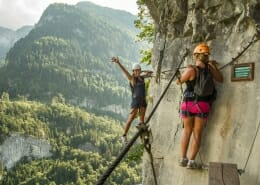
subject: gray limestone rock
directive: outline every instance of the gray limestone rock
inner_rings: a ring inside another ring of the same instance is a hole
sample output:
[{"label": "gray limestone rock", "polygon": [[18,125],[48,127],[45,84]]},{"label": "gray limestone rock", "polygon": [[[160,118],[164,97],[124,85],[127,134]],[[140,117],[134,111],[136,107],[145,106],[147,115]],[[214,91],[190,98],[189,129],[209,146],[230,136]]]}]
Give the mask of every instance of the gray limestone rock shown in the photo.
[{"label": "gray limestone rock", "polygon": [[0,160],[2,163],[2,165],[8,169],[12,168],[15,164],[17,162],[24,157],[33,158],[39,158],[48,157],[52,155],[50,152],[51,148],[51,146],[49,142],[45,140],[36,138],[30,136],[24,137],[26,136],[21,136],[18,134],[13,134],[11,137],[7,138],[4,142],[0,147]]},{"label": "gray limestone rock", "polygon": [[[211,47],[211,54],[209,58],[217,61],[224,77],[224,84],[216,84],[218,94],[217,99],[214,103],[212,109],[209,119],[203,133],[201,148],[196,161],[207,165],[211,162],[230,163],[236,163],[239,169],[245,169],[245,173],[240,176],[240,185],[247,185],[260,184],[259,170],[260,168],[259,153],[260,143],[260,133],[256,133],[258,124],[260,124],[260,77],[258,74],[260,70],[260,44],[259,40],[260,4],[260,0],[232,0],[228,1],[210,0],[203,1],[197,0],[190,0],[186,1],[176,0],[146,0],[145,2],[149,4],[151,14],[159,14],[160,19],[155,19],[156,29],[153,52],[152,65],[155,71],[159,73],[160,80],[156,79],[152,80],[149,90],[148,95],[152,100],[148,107],[147,117],[164,89],[167,85],[171,76],[176,69],[177,64],[180,62],[182,53],[186,48],[190,51],[189,55],[184,62],[183,67],[194,62],[192,58],[192,51],[199,42],[205,42]],[[169,89],[149,123],[153,137],[151,147],[154,158],[154,163],[157,180],[159,185],[208,185],[208,170],[189,170],[178,166],[178,161],[180,157],[180,140],[182,132],[182,123],[179,114],[179,109],[181,98],[181,89],[173,82]],[[234,82],[231,81],[231,69],[232,64],[251,63],[255,63],[254,74],[254,80]],[[143,160],[143,185],[155,185],[149,157],[145,152]],[[233,61],[248,45],[251,44],[248,48],[237,60]],[[161,71],[173,71],[167,76]],[[253,140],[256,135],[256,140],[253,145]],[[230,61],[231,65],[227,65]]]}]

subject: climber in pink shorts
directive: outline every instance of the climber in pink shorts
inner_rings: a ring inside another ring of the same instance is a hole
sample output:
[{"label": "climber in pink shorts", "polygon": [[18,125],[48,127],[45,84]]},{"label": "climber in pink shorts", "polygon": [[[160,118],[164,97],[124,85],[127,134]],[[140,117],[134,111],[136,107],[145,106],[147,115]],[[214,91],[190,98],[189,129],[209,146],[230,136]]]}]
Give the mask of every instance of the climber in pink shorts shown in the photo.
[{"label": "climber in pink shorts", "polygon": [[187,118],[189,116],[196,116],[201,118],[205,120],[207,119],[210,111],[211,110],[210,105],[208,102],[202,101],[195,102],[193,101],[185,101],[187,102],[182,102],[181,107],[181,118]]},{"label": "climber in pink shorts", "polygon": [[[210,51],[208,45],[203,43],[195,47],[193,54],[195,61],[195,65],[189,65],[181,75],[176,82],[178,85],[184,83],[186,84],[186,88],[183,96],[183,100],[181,105],[180,110],[181,117],[183,121],[183,132],[181,140],[181,154],[182,156],[179,162],[179,165],[191,169],[197,168],[197,165],[194,160],[199,150],[200,146],[202,133],[204,126],[206,122],[211,109],[211,101],[213,92],[216,92],[213,80],[219,82],[223,82],[223,77],[216,65],[216,61],[210,61],[209,58]],[[188,148],[190,149],[189,157],[187,156]],[[189,148],[190,140],[192,138],[191,146]],[[207,83],[200,83],[205,82]]]}]

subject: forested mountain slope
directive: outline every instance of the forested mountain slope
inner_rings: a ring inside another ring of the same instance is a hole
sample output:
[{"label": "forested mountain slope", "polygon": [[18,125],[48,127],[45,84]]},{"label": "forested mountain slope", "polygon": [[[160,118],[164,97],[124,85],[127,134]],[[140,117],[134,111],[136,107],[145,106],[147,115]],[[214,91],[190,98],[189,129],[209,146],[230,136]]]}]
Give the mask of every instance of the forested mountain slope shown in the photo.
[{"label": "forested mountain slope", "polygon": [[[33,185],[38,183],[43,185],[48,184],[64,184],[62,185],[71,184],[94,184],[99,176],[103,173],[104,170],[118,153],[122,146],[119,139],[121,131],[120,123],[118,121],[105,116],[95,116],[94,114],[88,113],[78,108],[61,103],[55,101],[49,104],[44,104],[36,102],[31,102],[22,100],[18,101],[9,101],[5,93],[0,102],[0,118],[1,122],[0,127],[1,138],[0,157],[1,165],[0,176],[2,179],[1,183],[7,185],[25,184],[29,185]],[[136,162],[132,161],[125,161],[119,167],[109,180],[109,184],[120,184],[129,185],[140,182],[140,170]],[[50,150],[51,156],[41,156],[38,152],[42,153],[47,148],[31,143],[33,139],[44,140],[50,144]],[[25,142],[27,138],[32,138],[25,146],[21,141]],[[7,138],[12,138],[13,142],[6,143]],[[12,133],[17,133],[15,138]],[[131,150],[136,153],[135,149]],[[26,153],[27,149],[30,153]],[[10,166],[11,162],[14,165]],[[8,166],[8,171],[5,167]]]},{"label": "forested mountain slope", "polygon": [[113,111],[122,111],[124,107],[128,107],[129,97],[129,91],[127,82],[117,67],[113,65],[110,61],[111,56],[118,55],[123,61],[125,65],[129,67],[132,61],[137,61],[139,57],[139,45],[134,41],[134,37],[137,31],[134,27],[133,21],[137,18],[126,12],[97,6],[91,3],[84,2],[74,6],[63,4],[54,4],[49,6],[43,14],[40,20],[28,36],[18,41],[8,53],[6,59],[7,66],[1,67],[0,92],[8,92],[13,99],[19,95],[24,96],[30,100],[38,100],[47,102],[57,95],[64,97],[66,102],[90,108],[102,108]]}]

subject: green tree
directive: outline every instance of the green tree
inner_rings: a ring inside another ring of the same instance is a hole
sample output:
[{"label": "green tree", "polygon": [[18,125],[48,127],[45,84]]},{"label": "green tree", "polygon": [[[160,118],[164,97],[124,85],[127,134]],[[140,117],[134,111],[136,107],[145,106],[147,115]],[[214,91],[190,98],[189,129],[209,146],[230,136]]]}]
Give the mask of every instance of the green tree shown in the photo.
[{"label": "green tree", "polygon": [[1,98],[3,101],[9,101],[9,94],[5,92],[3,92]]},{"label": "green tree", "polygon": [[[143,0],[137,0],[138,8],[139,10],[138,14],[138,18],[135,22],[135,27],[139,29],[140,31],[138,35],[137,36],[139,40],[140,41],[144,41],[148,43],[150,45],[152,44],[154,37],[154,25],[153,20],[150,15],[148,10]],[[141,50],[140,53],[141,53],[143,57],[142,56],[141,62],[149,64],[151,63],[151,59],[152,51],[151,46],[150,49],[145,50]]]}]

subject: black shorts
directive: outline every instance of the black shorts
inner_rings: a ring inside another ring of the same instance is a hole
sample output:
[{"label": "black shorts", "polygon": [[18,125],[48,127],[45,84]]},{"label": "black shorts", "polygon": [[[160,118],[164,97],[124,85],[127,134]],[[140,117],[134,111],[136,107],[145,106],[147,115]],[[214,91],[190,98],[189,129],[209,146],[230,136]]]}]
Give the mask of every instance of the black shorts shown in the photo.
[{"label": "black shorts", "polygon": [[131,108],[138,108],[145,107],[146,109],[147,105],[145,98],[141,98],[135,97],[137,98],[132,98]]}]

